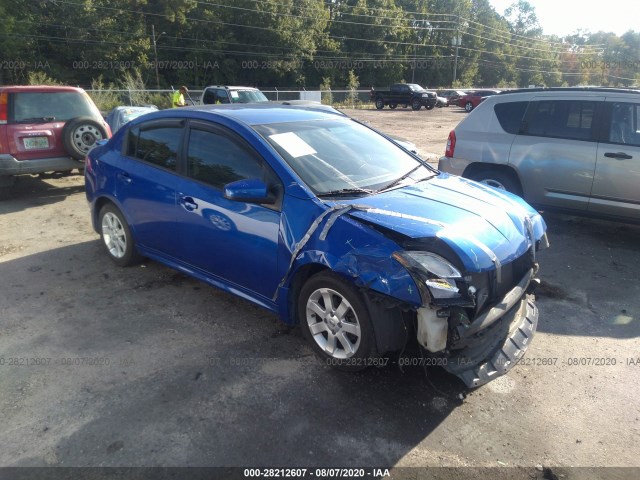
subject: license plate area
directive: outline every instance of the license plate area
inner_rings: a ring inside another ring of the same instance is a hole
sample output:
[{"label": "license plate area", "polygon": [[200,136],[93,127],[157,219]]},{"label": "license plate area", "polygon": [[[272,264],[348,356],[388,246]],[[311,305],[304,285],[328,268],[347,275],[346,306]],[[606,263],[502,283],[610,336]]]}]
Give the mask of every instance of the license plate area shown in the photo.
[{"label": "license plate area", "polygon": [[25,150],[44,149],[49,148],[49,141],[48,137],[44,136],[37,136],[32,137],[23,137],[23,143]]}]

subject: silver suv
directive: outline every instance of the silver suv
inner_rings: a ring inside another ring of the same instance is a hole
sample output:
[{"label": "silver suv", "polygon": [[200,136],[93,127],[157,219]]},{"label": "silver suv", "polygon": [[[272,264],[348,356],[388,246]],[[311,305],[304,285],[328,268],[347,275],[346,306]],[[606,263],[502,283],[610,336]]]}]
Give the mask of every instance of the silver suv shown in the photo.
[{"label": "silver suv", "polygon": [[450,132],[445,154],[440,160],[439,169],[521,195],[526,201],[539,208],[560,210],[570,213],[640,223],[640,90],[584,87],[573,88],[525,89],[503,93],[488,98]]}]

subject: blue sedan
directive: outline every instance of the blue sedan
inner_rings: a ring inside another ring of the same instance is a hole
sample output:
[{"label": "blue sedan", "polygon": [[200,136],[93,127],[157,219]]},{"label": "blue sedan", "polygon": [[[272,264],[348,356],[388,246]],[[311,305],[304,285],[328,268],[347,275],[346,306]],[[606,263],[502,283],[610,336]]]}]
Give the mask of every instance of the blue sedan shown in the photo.
[{"label": "blue sedan", "polygon": [[146,256],[275,312],[287,324],[299,324],[314,351],[329,364],[345,370],[358,370],[375,363],[384,355],[402,350],[413,336],[423,355],[462,379],[470,387],[477,387],[508,371],[527,348],[536,328],[539,315],[531,294],[537,283],[536,251],[548,246],[543,218],[517,196],[438,171],[388,137],[331,109],[293,106],[231,105],[194,107],[154,112],[131,122],[89,153],[86,165],[86,194],[91,206],[91,218],[109,257],[119,266],[128,266]]}]

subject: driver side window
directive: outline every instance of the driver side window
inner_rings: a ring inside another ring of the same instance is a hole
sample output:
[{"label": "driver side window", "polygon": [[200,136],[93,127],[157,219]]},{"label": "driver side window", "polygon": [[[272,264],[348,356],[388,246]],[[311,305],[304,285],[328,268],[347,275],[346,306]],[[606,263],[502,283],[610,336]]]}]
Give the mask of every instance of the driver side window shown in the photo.
[{"label": "driver side window", "polygon": [[239,180],[251,178],[264,179],[263,164],[262,160],[255,154],[228,135],[208,130],[192,129],[190,133],[187,160],[187,173],[189,177],[220,189],[229,183]]}]

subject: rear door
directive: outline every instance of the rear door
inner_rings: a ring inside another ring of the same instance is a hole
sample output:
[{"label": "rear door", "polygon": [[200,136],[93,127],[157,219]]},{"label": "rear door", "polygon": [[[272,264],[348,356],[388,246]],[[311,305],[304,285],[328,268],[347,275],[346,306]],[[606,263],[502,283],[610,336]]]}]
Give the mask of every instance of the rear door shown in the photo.
[{"label": "rear door", "polygon": [[597,132],[596,125],[597,109],[602,108],[603,98],[584,95],[567,100],[566,96],[560,97],[536,97],[530,102],[521,131],[512,144],[509,161],[518,171],[522,180],[525,200],[537,205],[584,211],[588,209],[596,162],[597,144]]},{"label": "rear door", "polygon": [[137,244],[157,254],[172,257],[176,257],[178,238],[176,220],[176,194],[178,159],[185,131],[185,120],[158,120],[141,124],[128,130],[121,160],[113,167],[116,180],[116,193],[133,231]]},{"label": "rear door", "polygon": [[605,121],[597,151],[597,161],[589,210],[595,213],[622,217],[627,219],[640,220],[640,102],[631,102],[625,99],[607,98],[605,111],[602,117]]}]

